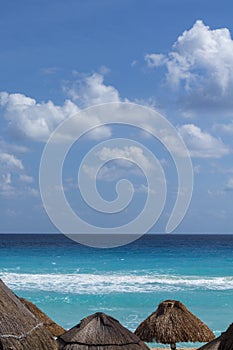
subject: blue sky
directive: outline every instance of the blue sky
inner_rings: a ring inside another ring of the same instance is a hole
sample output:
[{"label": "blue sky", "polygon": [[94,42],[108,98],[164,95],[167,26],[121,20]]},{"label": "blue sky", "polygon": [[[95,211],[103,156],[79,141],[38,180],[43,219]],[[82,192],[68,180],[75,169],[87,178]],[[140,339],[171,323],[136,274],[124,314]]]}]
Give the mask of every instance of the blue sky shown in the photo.
[{"label": "blue sky", "polygon": [[[1,7],[0,20],[1,42],[0,65],[1,69],[0,82],[0,211],[1,232],[56,232],[56,228],[50,221],[43,207],[39,190],[39,167],[43,149],[51,134],[60,123],[81,110],[99,103],[127,101],[140,103],[154,108],[167,117],[183,138],[190,152],[194,171],[194,187],[192,200],[188,212],[176,231],[186,233],[218,232],[232,233],[233,223],[233,141],[233,31],[232,16],[233,6],[230,1],[137,0],[111,0],[89,1],[74,0],[62,1],[24,0],[4,2]],[[84,205],[77,190],[76,179],[78,165],[86,152],[100,141],[115,137],[134,137],[155,152],[163,167],[167,178],[168,192],[166,204],[160,219],[152,231],[163,232],[177,194],[177,173],[171,158],[159,143],[137,131],[119,127],[101,129],[74,146],[64,165],[63,179],[66,195],[73,209],[85,219],[101,226],[122,224],[139,212],[145,200],[146,182],[139,169],[124,162],[111,162],[104,167],[98,177],[97,185],[104,198],[113,200],[116,181],[125,176],[134,183],[136,189],[133,204],[128,210],[115,217],[96,213]],[[89,123],[83,119],[79,123]],[[122,152],[120,145],[118,151]]]}]

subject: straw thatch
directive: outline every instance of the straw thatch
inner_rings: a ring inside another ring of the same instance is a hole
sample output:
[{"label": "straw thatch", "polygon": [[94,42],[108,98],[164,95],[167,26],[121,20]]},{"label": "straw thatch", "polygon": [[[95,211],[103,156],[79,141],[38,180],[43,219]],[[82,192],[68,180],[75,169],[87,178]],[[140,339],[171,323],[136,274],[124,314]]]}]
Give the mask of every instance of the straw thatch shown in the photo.
[{"label": "straw thatch", "polygon": [[220,340],[221,342],[221,336],[220,336],[215,339],[209,342],[198,349],[199,350],[219,350]]},{"label": "straw thatch", "polygon": [[148,350],[149,348],[134,334],[124,327],[115,319],[103,313],[95,313],[82,320],[81,323],[74,327],[58,338],[59,350]]},{"label": "straw thatch", "polygon": [[220,344],[219,346],[219,350],[233,350],[233,322],[228,328],[221,336]]},{"label": "straw thatch", "polygon": [[199,348],[198,350],[233,350],[233,323],[232,323],[225,332],[222,333],[219,337],[212,341]]},{"label": "straw thatch", "polygon": [[57,337],[61,335],[65,332],[65,329],[64,329],[56,323],[43,312],[34,304],[26,299],[22,298],[20,298],[21,302],[35,315],[38,320],[42,322],[47,329],[53,336]]},{"label": "straw thatch", "polygon": [[141,340],[149,342],[156,341],[165,344],[171,344],[171,347],[175,349],[175,343],[180,342],[203,342],[210,341],[215,338],[213,332],[201,321],[186,308],[181,302],[173,300],[167,300],[161,303],[160,303],[156,311],[149,316],[146,320],[139,325],[135,332],[135,334],[139,336]]},{"label": "straw thatch", "polygon": [[56,342],[46,329],[42,322],[38,321],[36,317],[28,310],[14,293],[0,280],[0,350],[30,350],[34,349],[39,350],[53,350],[57,349]]}]

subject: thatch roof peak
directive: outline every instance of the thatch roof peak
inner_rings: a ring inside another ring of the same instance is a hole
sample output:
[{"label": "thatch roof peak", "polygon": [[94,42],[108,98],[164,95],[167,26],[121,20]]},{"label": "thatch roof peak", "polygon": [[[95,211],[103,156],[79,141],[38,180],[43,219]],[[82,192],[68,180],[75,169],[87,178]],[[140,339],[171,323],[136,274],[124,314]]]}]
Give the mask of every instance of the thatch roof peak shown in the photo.
[{"label": "thatch roof peak", "polygon": [[58,338],[59,349],[64,349],[68,348],[72,343],[72,349],[75,350],[77,349],[82,350],[87,349],[87,347],[91,347],[91,349],[106,350],[113,350],[117,349],[128,350],[148,350],[148,348],[137,336],[121,325],[119,321],[118,321],[112,317],[101,312],[98,312],[94,314],[89,316],[84,319],[76,326],[72,328],[64,334]]},{"label": "thatch roof peak", "polygon": [[151,314],[148,318],[139,325],[135,332],[143,341],[151,342],[154,341],[165,344],[174,344],[177,342],[197,342],[210,341],[215,337],[212,331],[200,320],[187,309],[184,304],[176,300],[165,300],[159,304],[157,310]]},{"label": "thatch roof peak", "polygon": [[174,300],[166,300],[162,302],[158,305],[158,310],[159,308],[160,312],[166,312],[166,309],[178,308],[184,310],[186,310],[187,309],[184,304],[183,305],[180,301]]},{"label": "thatch roof peak", "polygon": [[85,325],[89,323],[90,321],[95,320],[99,322],[101,322],[105,325],[109,325],[111,323],[108,321],[113,320],[119,323],[119,321],[110,316],[109,316],[102,312],[97,312],[93,314],[88,316],[81,321],[80,326],[85,327]]},{"label": "thatch roof peak", "polygon": [[28,350],[34,349],[41,350],[53,350],[57,349],[56,342],[47,331],[42,323],[27,309],[16,295],[0,280],[0,349],[3,350],[7,349]]}]

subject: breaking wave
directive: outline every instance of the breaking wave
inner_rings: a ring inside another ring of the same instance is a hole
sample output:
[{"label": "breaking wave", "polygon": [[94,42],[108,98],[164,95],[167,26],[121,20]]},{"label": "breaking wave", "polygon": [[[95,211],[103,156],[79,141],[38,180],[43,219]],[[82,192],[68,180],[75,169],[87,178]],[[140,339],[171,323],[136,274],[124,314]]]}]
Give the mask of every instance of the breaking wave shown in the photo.
[{"label": "breaking wave", "polygon": [[1,272],[0,277],[10,288],[16,291],[22,290],[25,291],[43,291],[61,293],[86,294],[99,294],[122,293],[146,293],[163,291],[202,290],[233,290],[233,277],[218,277],[167,275],[160,275],[150,274],[144,275],[112,273],[104,274],[37,274],[17,273]]}]

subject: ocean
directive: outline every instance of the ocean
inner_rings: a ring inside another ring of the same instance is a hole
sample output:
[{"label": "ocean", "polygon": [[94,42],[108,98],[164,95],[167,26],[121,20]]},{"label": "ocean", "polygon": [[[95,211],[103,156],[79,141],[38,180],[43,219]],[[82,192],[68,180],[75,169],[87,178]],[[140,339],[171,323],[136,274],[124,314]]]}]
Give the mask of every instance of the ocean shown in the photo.
[{"label": "ocean", "polygon": [[26,298],[35,303],[59,324],[68,329],[79,322],[83,318],[97,311],[102,311],[118,319],[125,326],[134,332],[138,324],[157,308],[158,303],[167,299],[176,299],[184,303],[188,308],[192,312],[203,321],[218,335],[228,327],[233,321],[233,235],[146,235],[129,245],[110,249],[97,249],[80,245],[74,242],[61,234],[39,235],[10,235],[0,235],[0,278],[18,295]]}]

